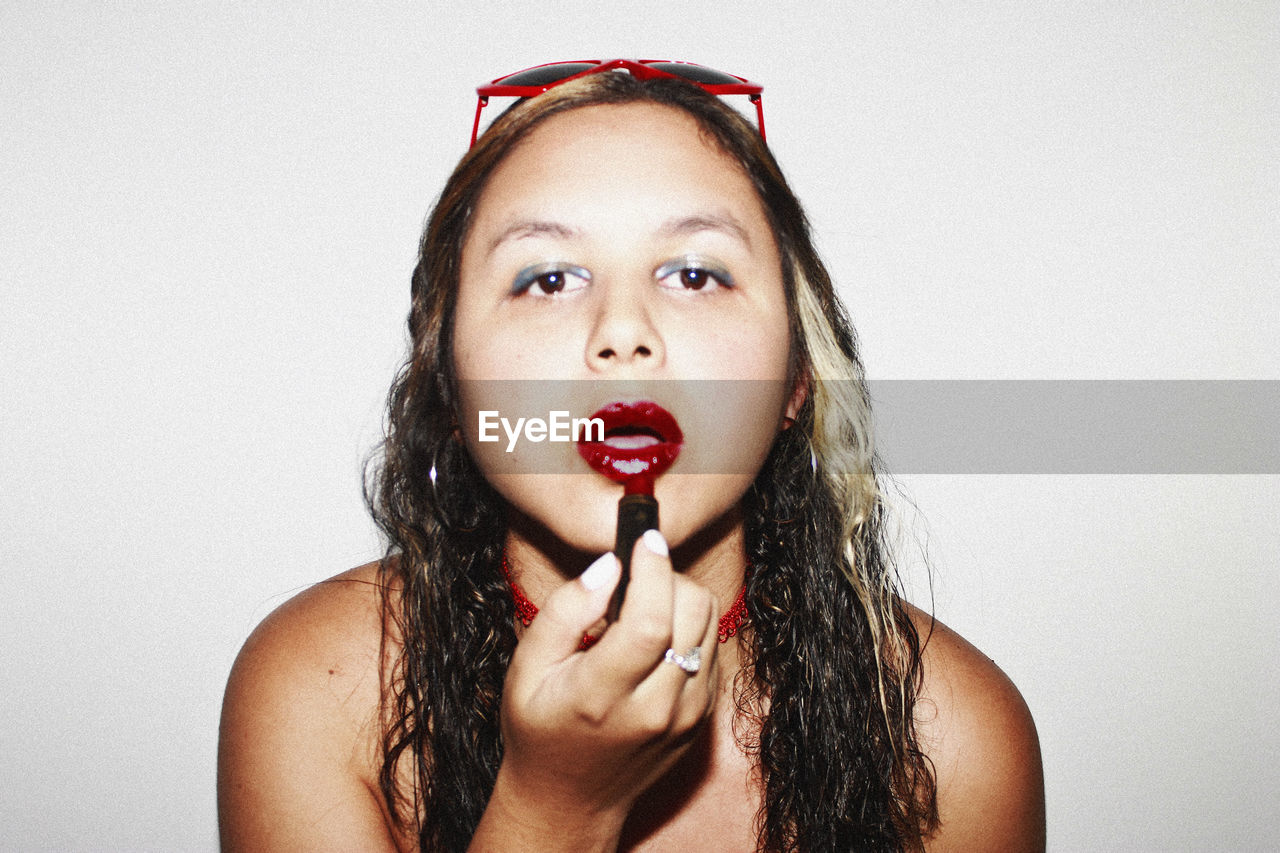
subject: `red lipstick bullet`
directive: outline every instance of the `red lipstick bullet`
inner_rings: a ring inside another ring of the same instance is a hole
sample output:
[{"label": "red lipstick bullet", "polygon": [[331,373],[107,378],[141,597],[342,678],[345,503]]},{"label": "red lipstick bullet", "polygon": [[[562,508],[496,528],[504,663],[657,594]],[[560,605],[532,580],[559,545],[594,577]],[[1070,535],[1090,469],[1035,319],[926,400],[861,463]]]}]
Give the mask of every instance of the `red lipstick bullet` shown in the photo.
[{"label": "red lipstick bullet", "polygon": [[630,563],[636,540],[646,531],[659,527],[659,505],[653,494],[656,478],[668,469],[680,452],[684,437],[674,416],[656,403],[643,401],[635,403],[612,403],[598,410],[592,417],[602,419],[605,428],[603,441],[579,441],[578,451],[592,468],[612,480],[624,484],[624,495],[619,499],[614,552],[622,566],[621,576],[606,613],[607,622],[617,621],[630,579]]}]

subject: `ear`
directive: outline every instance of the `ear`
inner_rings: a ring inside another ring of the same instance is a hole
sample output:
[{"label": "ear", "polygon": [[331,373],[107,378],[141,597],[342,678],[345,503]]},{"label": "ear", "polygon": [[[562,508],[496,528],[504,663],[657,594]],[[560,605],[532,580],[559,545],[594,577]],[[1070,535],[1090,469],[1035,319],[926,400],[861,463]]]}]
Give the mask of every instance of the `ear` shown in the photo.
[{"label": "ear", "polygon": [[789,401],[784,414],[784,429],[790,428],[807,399],[810,391],[810,377],[807,370],[797,378]]}]

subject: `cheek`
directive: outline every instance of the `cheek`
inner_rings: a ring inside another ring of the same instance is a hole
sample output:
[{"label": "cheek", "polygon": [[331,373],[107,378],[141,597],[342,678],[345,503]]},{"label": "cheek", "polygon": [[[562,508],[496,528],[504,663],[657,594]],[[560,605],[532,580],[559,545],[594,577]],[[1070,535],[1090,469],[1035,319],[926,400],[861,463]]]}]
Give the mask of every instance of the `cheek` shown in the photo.
[{"label": "cheek", "polygon": [[780,322],[776,316],[757,314],[732,323],[711,324],[707,323],[693,324],[686,331],[687,352],[696,354],[689,360],[697,366],[691,374],[723,379],[768,380],[786,378],[790,367],[790,330],[784,316]]},{"label": "cheek", "polygon": [[462,431],[469,449],[488,481],[496,486],[501,477],[513,475],[563,473],[572,463],[576,448],[567,438],[571,433],[572,418],[580,414],[584,407],[574,398],[575,384],[541,379],[479,378],[469,377],[459,379]]},{"label": "cheek", "polygon": [[584,334],[579,321],[570,316],[558,316],[551,322],[535,322],[503,312],[494,311],[479,316],[459,317],[456,323],[452,347],[456,374],[461,380],[540,380],[569,378],[573,367],[582,361],[581,339]]},{"label": "cheek", "polygon": [[779,431],[790,388],[786,379],[727,379],[690,383],[683,390],[690,400],[681,418],[686,444],[675,469],[683,473],[740,476],[752,479],[758,472]]},{"label": "cheek", "polygon": [[502,345],[497,336],[492,333],[492,325],[477,321],[460,313],[455,323],[452,347],[455,373],[459,379],[464,381],[502,378],[508,374],[502,373],[503,363],[512,361],[512,354],[520,351],[516,348]]},{"label": "cheek", "polygon": [[756,476],[775,440],[794,389],[790,371],[790,345],[788,325],[777,322],[776,316],[760,316],[723,334],[706,337],[707,348],[701,356],[708,369],[700,375],[711,377],[713,381],[689,383],[688,394],[691,429],[686,430],[687,472],[746,478],[748,483]]}]

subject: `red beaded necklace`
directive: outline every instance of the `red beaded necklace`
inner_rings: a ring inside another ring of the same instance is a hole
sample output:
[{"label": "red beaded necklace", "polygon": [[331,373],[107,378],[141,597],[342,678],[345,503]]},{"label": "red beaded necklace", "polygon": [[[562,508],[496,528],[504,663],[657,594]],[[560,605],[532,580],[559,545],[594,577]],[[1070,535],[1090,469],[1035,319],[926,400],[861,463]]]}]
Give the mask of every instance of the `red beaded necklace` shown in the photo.
[{"label": "red beaded necklace", "polygon": [[[746,579],[732,604],[718,620],[717,639],[722,644],[737,634],[747,619],[745,600]],[[511,575],[505,553],[502,560],[502,570],[513,599],[517,617],[524,626],[528,627],[539,612],[537,606],[530,601]],[[586,650],[600,638],[585,633],[579,645],[579,650]],[[751,568],[748,564],[747,572],[748,576]]]}]

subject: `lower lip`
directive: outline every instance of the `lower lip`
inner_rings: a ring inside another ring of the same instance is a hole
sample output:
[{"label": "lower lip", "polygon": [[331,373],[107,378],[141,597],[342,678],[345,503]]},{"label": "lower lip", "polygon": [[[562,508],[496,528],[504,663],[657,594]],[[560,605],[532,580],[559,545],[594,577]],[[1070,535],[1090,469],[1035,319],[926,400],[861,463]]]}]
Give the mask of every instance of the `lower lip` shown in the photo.
[{"label": "lower lip", "polygon": [[[651,481],[666,471],[680,454],[682,440],[670,441],[665,440],[640,447],[620,447],[601,442],[578,442],[578,452],[592,469],[617,483],[627,483],[638,478]],[[650,411],[658,411],[672,424],[662,430],[663,435],[680,433],[673,417],[653,404],[648,404]],[[629,423],[644,423],[646,419],[623,415],[621,421]],[[607,424],[609,420],[603,409],[592,417],[604,417]]]}]

